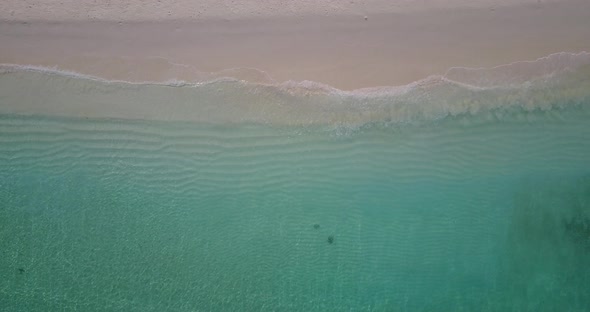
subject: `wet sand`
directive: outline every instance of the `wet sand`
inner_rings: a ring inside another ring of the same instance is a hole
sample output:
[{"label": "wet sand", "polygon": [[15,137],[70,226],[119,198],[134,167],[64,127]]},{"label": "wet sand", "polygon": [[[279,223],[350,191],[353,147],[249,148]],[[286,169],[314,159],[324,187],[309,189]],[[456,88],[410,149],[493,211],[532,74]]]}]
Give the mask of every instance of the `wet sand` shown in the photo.
[{"label": "wet sand", "polygon": [[436,7],[366,15],[343,11],[338,14],[301,14],[289,16],[239,16],[235,18],[221,18],[212,13],[209,17],[150,20],[108,20],[104,19],[52,20],[9,20],[5,17],[0,23],[0,63],[31,65],[49,67],[115,80],[163,82],[173,80],[196,82],[225,77],[231,77],[254,82],[269,83],[310,80],[347,90],[378,86],[402,85],[436,74],[444,74],[450,67],[490,67],[523,60],[532,60],[552,53],[590,51],[590,2],[562,1],[558,3],[552,2],[502,6],[457,7],[446,9]]}]

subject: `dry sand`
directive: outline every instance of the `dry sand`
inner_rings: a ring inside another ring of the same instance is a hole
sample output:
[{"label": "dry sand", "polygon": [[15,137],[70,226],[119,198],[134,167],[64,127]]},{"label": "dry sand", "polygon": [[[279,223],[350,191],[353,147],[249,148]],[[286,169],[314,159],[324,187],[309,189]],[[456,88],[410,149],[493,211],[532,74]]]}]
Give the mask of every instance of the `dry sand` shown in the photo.
[{"label": "dry sand", "polygon": [[515,4],[524,5],[532,5],[540,8],[545,4],[557,2],[564,2],[564,0],[300,0],[294,1],[286,0],[117,0],[5,0],[0,3],[0,20],[11,20],[15,21],[32,20],[58,21],[73,20],[148,21],[178,19],[204,20],[215,18],[231,19],[306,16],[312,15],[319,16],[339,16],[343,15],[360,16],[389,13],[400,13],[424,10],[464,8],[482,8],[490,10]]},{"label": "dry sand", "polygon": [[453,1],[451,6],[443,6],[444,1],[393,1],[376,0],[360,2],[324,1],[287,2],[283,1],[243,1],[237,5],[226,1],[212,2],[205,5],[187,1],[105,1],[99,5],[91,1],[45,1],[3,1],[0,5],[0,63],[21,64],[51,67],[110,79],[134,81],[164,81],[171,80],[204,81],[220,77],[230,77],[266,83],[311,80],[348,90],[366,87],[404,84],[435,74],[443,74],[448,68],[458,66],[471,67],[494,66],[521,60],[530,60],[558,52],[590,51],[590,1],[569,0],[557,1],[481,1]]}]

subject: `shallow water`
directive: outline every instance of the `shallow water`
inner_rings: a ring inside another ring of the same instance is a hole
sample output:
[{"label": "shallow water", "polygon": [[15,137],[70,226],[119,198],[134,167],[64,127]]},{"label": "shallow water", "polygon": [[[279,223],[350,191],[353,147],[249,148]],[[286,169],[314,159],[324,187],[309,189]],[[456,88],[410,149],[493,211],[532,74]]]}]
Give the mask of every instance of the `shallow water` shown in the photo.
[{"label": "shallow water", "polygon": [[[411,118],[402,122],[371,113],[350,120],[351,110],[342,110],[319,122],[284,124],[269,122],[172,121],[5,113],[13,98],[4,93],[0,118],[0,300],[4,311],[102,310],[143,311],[583,311],[590,309],[590,204],[590,103],[585,96],[558,85],[556,95],[533,109],[515,105],[470,113],[436,114],[437,118]],[[85,86],[85,94],[104,93],[111,96],[121,88],[139,90],[158,86],[114,86],[110,84]],[[67,78],[60,99],[84,99],[71,90],[80,78]],[[488,100],[532,93],[512,91],[500,96],[471,92],[470,96],[488,96]],[[43,78],[49,90],[64,82],[52,76]],[[13,93],[26,92],[28,87],[17,79]],[[39,105],[56,99],[33,93]],[[382,105],[366,106],[383,113],[387,101],[380,99]],[[24,74],[28,82],[37,81],[39,73]],[[349,124],[329,122],[335,116],[341,116]],[[190,91],[174,88],[161,91],[182,94]],[[423,99],[433,102],[450,102],[449,98]],[[332,95],[347,104],[345,95]]]},{"label": "shallow water", "polygon": [[528,114],[531,121],[493,121],[459,118],[418,126],[395,127],[372,125],[344,134],[320,128],[197,125],[185,123],[5,116],[1,117],[0,174],[1,229],[0,290],[5,311],[74,309],[159,310],[378,310],[537,310],[580,311],[590,306],[590,297],[585,290],[590,286],[590,228],[580,240],[562,222],[574,218],[590,220],[590,131],[588,110]]}]

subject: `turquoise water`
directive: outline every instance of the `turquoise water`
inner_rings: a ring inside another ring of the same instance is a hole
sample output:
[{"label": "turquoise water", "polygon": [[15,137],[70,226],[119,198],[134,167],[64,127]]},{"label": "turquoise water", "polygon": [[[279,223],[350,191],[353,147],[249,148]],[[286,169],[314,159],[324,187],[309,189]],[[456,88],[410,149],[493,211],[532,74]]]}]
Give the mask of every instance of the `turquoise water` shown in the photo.
[{"label": "turquoise water", "polygon": [[590,220],[590,112],[585,108],[560,111],[517,113],[503,119],[464,117],[417,125],[395,126],[375,124],[344,133],[320,127],[282,127],[251,125],[222,126],[187,123],[40,117],[1,116],[0,121],[0,299],[4,311],[108,310],[131,311],[477,311],[582,311],[590,307],[590,227],[566,226],[564,222]]},{"label": "turquoise water", "polygon": [[519,74],[532,65],[536,77],[517,77],[500,67],[490,71],[498,80],[480,77],[482,69],[449,71],[456,80],[431,78],[405,88],[344,92],[306,83],[275,86],[253,85],[232,80],[193,85],[132,84],[29,69],[0,67],[0,311],[590,311],[590,166],[590,66],[575,71],[563,66],[590,54],[551,56],[536,63],[517,64]]}]

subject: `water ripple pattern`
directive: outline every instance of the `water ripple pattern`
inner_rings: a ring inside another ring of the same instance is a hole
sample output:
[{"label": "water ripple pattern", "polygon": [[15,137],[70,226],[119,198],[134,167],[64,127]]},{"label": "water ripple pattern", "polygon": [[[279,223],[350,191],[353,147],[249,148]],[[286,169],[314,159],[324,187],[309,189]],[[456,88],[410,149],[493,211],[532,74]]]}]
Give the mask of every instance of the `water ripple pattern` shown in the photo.
[{"label": "water ripple pattern", "polygon": [[297,125],[229,124],[66,117],[4,114],[0,116],[0,299],[4,311],[104,310],[119,311],[486,311],[582,311],[590,308],[590,268],[590,203],[590,112],[584,103],[566,108],[458,116],[416,124],[371,123],[345,131],[329,125]]}]

